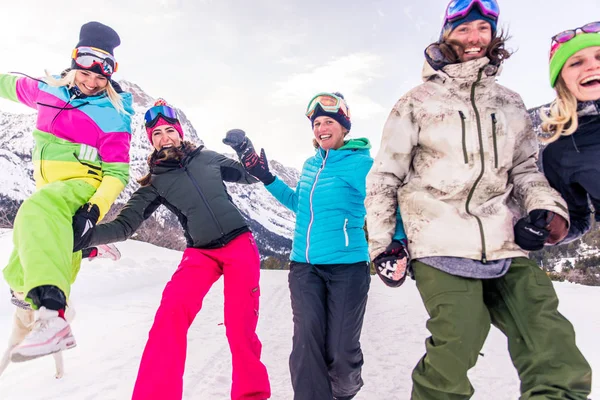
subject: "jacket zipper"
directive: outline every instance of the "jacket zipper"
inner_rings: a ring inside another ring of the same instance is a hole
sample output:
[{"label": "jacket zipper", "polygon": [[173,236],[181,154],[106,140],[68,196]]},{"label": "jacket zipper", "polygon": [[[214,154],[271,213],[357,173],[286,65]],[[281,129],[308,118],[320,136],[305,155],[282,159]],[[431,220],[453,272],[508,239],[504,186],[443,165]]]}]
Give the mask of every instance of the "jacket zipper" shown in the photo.
[{"label": "jacket zipper", "polygon": [[498,159],[497,138],[496,132],[497,126],[497,121],[495,113],[491,113],[492,123],[492,134],[493,138],[494,154],[494,163],[496,170],[498,167]]},{"label": "jacket zipper", "polygon": [[212,217],[215,224],[218,228],[220,233],[221,233],[221,237],[225,235],[223,231],[223,229],[210,206],[201,189],[199,185],[195,179],[188,170],[187,167],[183,167],[186,173],[192,182],[202,199],[209,212]]},{"label": "jacket zipper", "polygon": [[466,118],[463,112],[462,111],[458,111],[459,114],[461,119],[462,139],[463,152],[464,158],[464,163],[468,165],[468,155],[466,145],[466,126],[465,122]]},{"label": "jacket zipper", "polygon": [[349,239],[347,231],[347,227],[348,219],[346,218],[344,222],[343,230],[345,238],[345,246],[348,247],[349,245]]},{"label": "jacket zipper", "polygon": [[475,90],[476,86],[481,80],[483,69],[480,69],[476,80],[471,87],[471,95],[470,99],[475,114],[479,141],[481,165],[481,171],[473,185],[469,193],[465,207],[467,213],[475,218],[479,226],[482,246],[482,251],[481,260],[484,265],[487,261],[485,237],[482,223],[479,217],[472,214],[469,209],[470,202],[473,196],[475,190],[478,184],[481,180],[484,174],[485,170],[484,149],[480,115],[475,102]]},{"label": "jacket zipper", "polygon": [[310,217],[310,221],[307,229],[306,242],[306,249],[305,253],[306,261],[310,264],[309,256],[310,238],[310,233],[314,219],[313,203],[313,199],[314,191],[318,182],[320,174],[324,168],[326,163],[327,158],[330,152],[327,150],[324,158],[320,168],[316,175],[315,180],[312,186],[310,193],[309,199]]}]

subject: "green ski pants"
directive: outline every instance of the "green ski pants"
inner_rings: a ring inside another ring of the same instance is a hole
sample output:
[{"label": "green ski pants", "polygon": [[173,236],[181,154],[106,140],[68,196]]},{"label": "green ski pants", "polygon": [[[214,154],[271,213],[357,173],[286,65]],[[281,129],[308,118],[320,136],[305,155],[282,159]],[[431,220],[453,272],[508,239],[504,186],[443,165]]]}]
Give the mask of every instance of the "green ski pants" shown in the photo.
[{"label": "green ski pants", "polygon": [[412,264],[417,286],[430,318],[426,325],[432,336],[426,340],[426,352],[413,371],[412,400],[455,400],[470,399],[475,392],[466,373],[475,365],[492,323],[507,336],[509,353],[520,379],[521,400],[556,400],[560,399],[585,400],[591,391],[591,367],[576,346],[574,329],[568,320],[557,311],[558,299],[550,279],[533,261],[526,258],[514,258],[507,274],[500,278],[485,280],[465,278],[451,275],[417,261]]},{"label": "green ski pants", "polygon": [[53,182],[42,187],[24,201],[18,211],[14,222],[13,237],[14,249],[10,257],[8,265],[3,270],[4,279],[14,291],[23,292],[26,296],[32,288],[44,285],[53,285],[62,290],[66,298],[69,298],[71,285],[74,281],[79,270],[81,259],[81,252],[73,253],[73,238],[72,217],[79,208],[88,201],[95,191],[94,187],[81,180],[69,180]]}]

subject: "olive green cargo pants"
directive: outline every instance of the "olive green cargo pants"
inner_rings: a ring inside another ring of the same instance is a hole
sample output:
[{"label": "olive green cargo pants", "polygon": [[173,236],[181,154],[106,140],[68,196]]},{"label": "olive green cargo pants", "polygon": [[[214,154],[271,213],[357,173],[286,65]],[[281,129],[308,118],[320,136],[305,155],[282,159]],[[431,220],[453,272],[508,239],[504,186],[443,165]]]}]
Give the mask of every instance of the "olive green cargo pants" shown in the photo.
[{"label": "olive green cargo pants", "polygon": [[426,325],[432,336],[426,340],[426,353],[415,368],[412,375],[413,383],[412,400],[455,400],[470,399],[475,393],[466,373],[474,366],[492,323],[508,337],[508,348],[512,361],[518,372],[521,383],[521,400],[587,399],[591,389],[591,368],[577,347],[575,341],[575,332],[570,322],[557,311],[558,299],[550,279],[534,262],[526,258],[514,258],[507,274],[500,278],[485,280],[464,278],[448,274],[417,261],[412,264],[417,286],[430,318]]}]

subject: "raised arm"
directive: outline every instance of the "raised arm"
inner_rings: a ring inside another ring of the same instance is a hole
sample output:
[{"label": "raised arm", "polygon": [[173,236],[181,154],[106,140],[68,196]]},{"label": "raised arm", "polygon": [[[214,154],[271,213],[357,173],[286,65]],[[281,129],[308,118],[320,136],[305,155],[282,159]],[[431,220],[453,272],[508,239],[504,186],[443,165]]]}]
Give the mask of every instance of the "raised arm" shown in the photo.
[{"label": "raised arm", "polygon": [[0,97],[16,102],[21,103],[32,108],[37,109],[37,100],[39,92],[40,92],[39,85],[44,83],[35,79],[23,76],[21,77],[8,74],[0,74]]},{"label": "raised arm", "polygon": [[260,155],[257,154],[252,143],[243,130],[238,129],[234,129],[227,132],[226,137],[222,142],[232,147],[236,151],[245,170],[250,174],[265,184],[266,189],[284,205],[292,211],[296,213],[298,198],[296,192],[281,180],[271,173],[269,167],[264,149],[261,149]]},{"label": "raised arm", "polygon": [[253,184],[258,182],[258,179],[251,175],[245,170],[244,166],[237,161],[216,152],[215,158],[211,161],[220,165],[221,173],[222,177],[224,181],[237,183],[244,184]]}]

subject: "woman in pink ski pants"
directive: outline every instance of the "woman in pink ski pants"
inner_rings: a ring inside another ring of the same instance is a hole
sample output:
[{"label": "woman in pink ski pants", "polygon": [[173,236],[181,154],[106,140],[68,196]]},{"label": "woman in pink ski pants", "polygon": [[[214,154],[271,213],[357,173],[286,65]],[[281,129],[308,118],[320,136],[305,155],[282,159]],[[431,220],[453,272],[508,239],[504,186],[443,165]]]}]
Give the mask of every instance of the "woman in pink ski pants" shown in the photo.
[{"label": "woman in pink ski pants", "polygon": [[145,115],[147,135],[154,148],[148,160],[150,172],[138,182],[142,185],[132,196],[114,221],[97,226],[84,235],[82,247],[126,240],[161,204],[175,214],[183,227],[187,243],[181,262],[165,288],[145,347],[133,393],[133,400],[178,400],[182,398],[188,329],[202,306],[202,301],[214,282],[224,275],[224,310],[226,333],[232,356],[233,367],[231,393],[231,400],[261,400],[270,398],[270,386],[266,368],[260,360],[261,344],[255,332],[259,313],[259,294],[260,258],[254,238],[244,218],[229,198],[223,181],[251,184],[257,182],[238,162],[217,153],[183,140],[183,132],[175,110],[160,100]]}]

